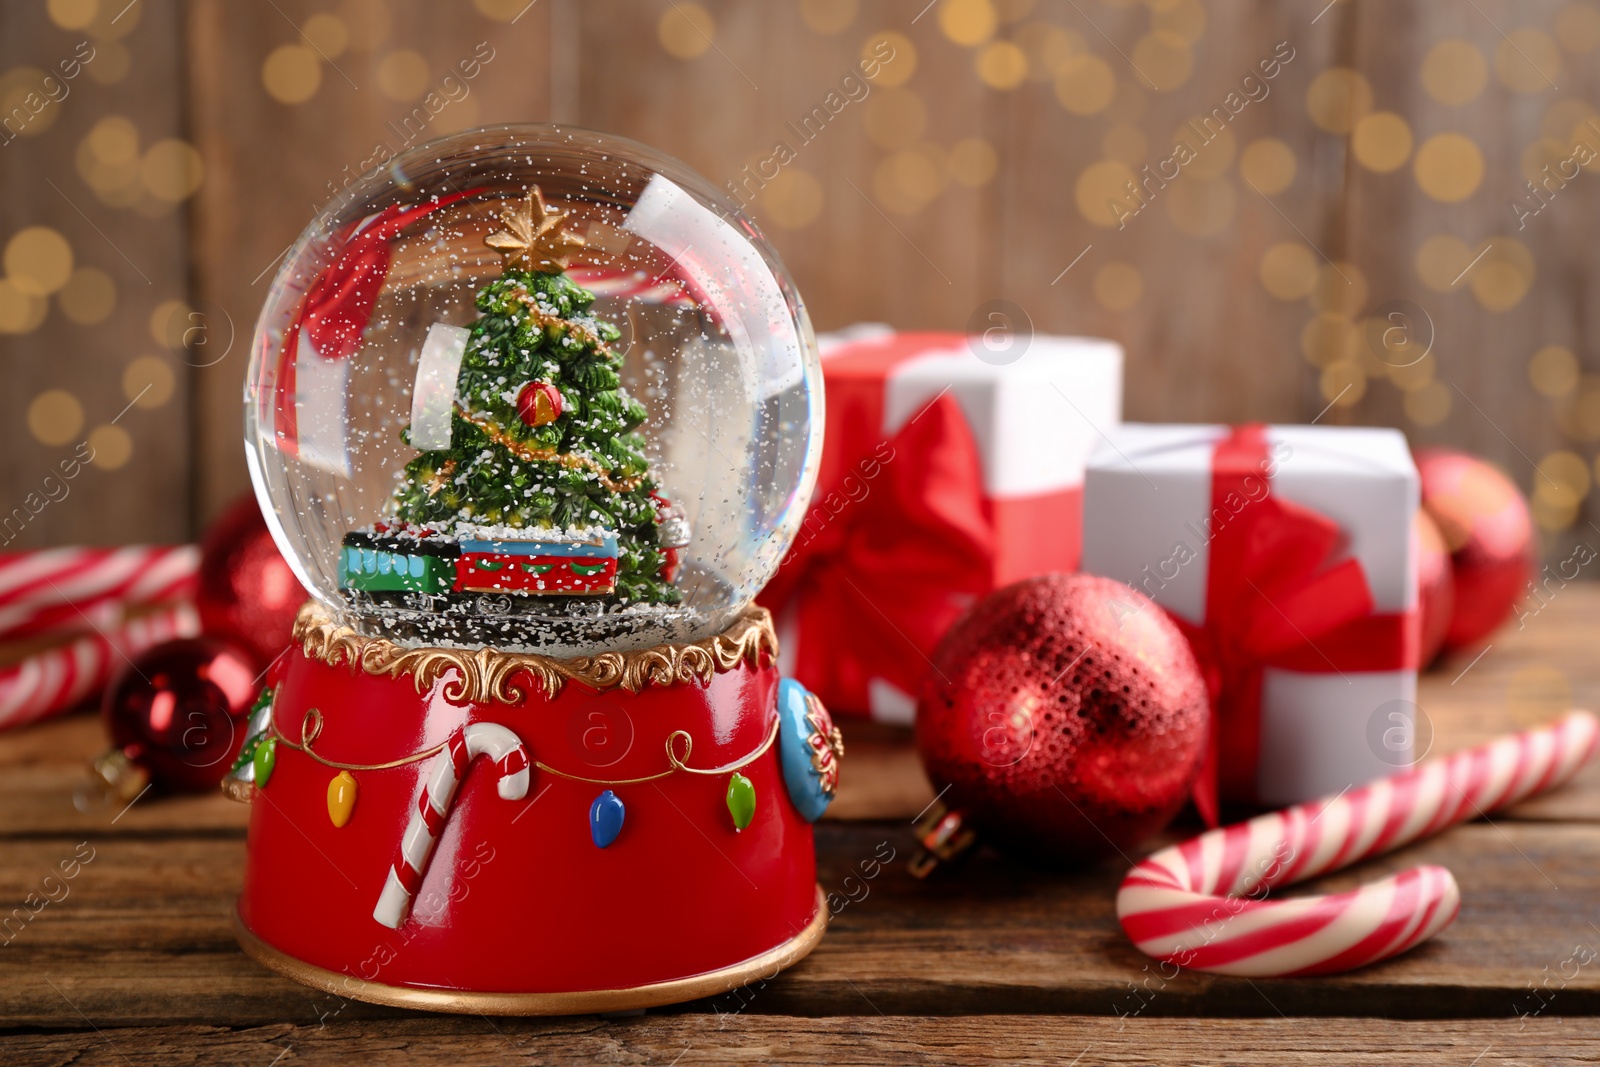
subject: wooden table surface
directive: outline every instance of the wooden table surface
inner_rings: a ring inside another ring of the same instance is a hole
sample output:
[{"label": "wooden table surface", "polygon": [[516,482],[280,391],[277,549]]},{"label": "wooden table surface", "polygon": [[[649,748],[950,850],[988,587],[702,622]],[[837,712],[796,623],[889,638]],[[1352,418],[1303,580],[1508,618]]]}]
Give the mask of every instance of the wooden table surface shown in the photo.
[{"label": "wooden table surface", "polygon": [[[1112,909],[1121,861],[1079,874],[1038,874],[988,852],[926,884],[909,876],[910,819],[932,796],[903,734],[845,723],[850,746],[837,815],[818,827],[819,882],[838,893],[862,860],[894,850],[895,858],[837,916],[816,953],[763,988],[636,1016],[539,1020],[426,1015],[344,1001],[269,974],[237,950],[228,922],[240,881],[247,809],[217,797],[142,800],[128,809],[77,810],[85,762],[103,743],[96,717],[79,714],[0,738],[0,919],[65,858],[89,856],[63,896],[13,931],[0,952],[0,1064],[236,1064],[458,1062],[462,1064],[788,1062],[879,1063],[1451,1063],[1463,1065],[1600,1061],[1600,764],[1561,791],[1316,884],[1333,889],[1421,860],[1447,865],[1464,890],[1460,918],[1437,939],[1399,958],[1343,977],[1254,981],[1185,973],[1164,983],[1122,936]],[[1475,662],[1474,649],[1425,677],[1420,697],[1436,752],[1452,751],[1577,706],[1600,707],[1600,588],[1569,586],[1520,628],[1507,627]]]}]

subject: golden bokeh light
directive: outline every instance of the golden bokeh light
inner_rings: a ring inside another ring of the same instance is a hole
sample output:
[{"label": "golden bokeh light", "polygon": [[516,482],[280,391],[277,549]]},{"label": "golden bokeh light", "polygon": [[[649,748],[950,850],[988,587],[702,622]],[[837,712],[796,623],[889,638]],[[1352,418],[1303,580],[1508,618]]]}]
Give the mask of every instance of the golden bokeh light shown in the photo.
[{"label": "golden bokeh light", "polygon": [[1058,75],[1062,66],[1073,56],[1087,52],[1087,44],[1079,33],[1048,23],[1035,21],[1019,27],[1015,34],[1015,42],[1023,51],[1028,63],[1027,77],[1033,81],[1050,81]]},{"label": "golden bokeh light", "polygon": [[1018,22],[1032,13],[1036,5],[1036,0],[994,0],[994,6],[1001,22],[1008,25]]},{"label": "golden bokeh light", "polygon": [[1359,363],[1360,330],[1348,315],[1329,312],[1320,312],[1307,321],[1300,334],[1300,350],[1307,362],[1316,368],[1324,368],[1341,361]]},{"label": "golden bokeh light", "polygon": [[1543,92],[1555,88],[1561,75],[1561,58],[1555,42],[1543,31],[1530,26],[1510,31],[1495,51],[1495,71],[1502,83],[1514,91],[1524,93]]},{"label": "golden bokeh light", "polygon": [[48,296],[65,286],[73,271],[73,254],[70,244],[58,231],[46,226],[32,226],[19,231],[6,243],[3,259],[5,273],[13,285],[26,294],[39,297]]},{"label": "golden bokeh light", "polygon": [[940,0],[937,12],[937,24],[947,39],[959,45],[971,47],[981,44],[993,36],[998,24],[998,14],[990,0]]},{"label": "golden bokeh light", "polygon": [[116,286],[110,275],[96,268],[86,267],[74,271],[66,284],[57,295],[62,312],[71,321],[80,325],[95,325],[107,319],[114,309],[116,301]]},{"label": "golden bokeh light", "polygon": [[1117,122],[1109,126],[1102,137],[1101,146],[1102,154],[1108,158],[1115,159],[1127,164],[1131,167],[1137,167],[1145,161],[1147,153],[1147,143],[1144,133],[1138,126],[1131,123]]},{"label": "golden bokeh light", "polygon": [[131,437],[122,427],[111,424],[102,424],[90,432],[86,441],[93,452],[93,464],[102,470],[115,471],[125,466],[131,457],[133,448]]},{"label": "golden bokeh light", "polygon": [[84,29],[94,22],[98,11],[98,0],[48,0],[47,12],[52,22],[61,29],[70,30]]},{"label": "golden bokeh light", "polygon": [[1293,152],[1285,142],[1276,138],[1264,137],[1251,142],[1240,156],[1239,169],[1241,176],[1260,193],[1270,196],[1283,191],[1293,182],[1298,167]]},{"label": "golden bokeh light", "polygon": [[1367,169],[1380,173],[1391,172],[1403,166],[1412,153],[1413,137],[1409,124],[1399,115],[1392,112],[1373,112],[1364,116],[1356,122],[1351,135],[1351,150],[1358,162]]},{"label": "golden bokeh light", "polygon": [[1169,217],[1181,232],[1194,237],[1212,236],[1225,230],[1233,221],[1237,207],[1237,196],[1233,183],[1225,178],[1204,179],[1185,175],[1168,185],[1162,193]]},{"label": "golden bokeh light", "polygon": [[1138,303],[1143,294],[1144,284],[1142,273],[1134,264],[1119,261],[1108,264],[1097,271],[1093,284],[1093,290],[1096,301],[1107,310],[1120,312],[1129,310]]},{"label": "golden bokeh light", "polygon": [[1262,284],[1269,294],[1280,300],[1287,301],[1299,300],[1310,295],[1317,283],[1318,271],[1317,257],[1311,249],[1298,242],[1288,241],[1273,245],[1263,255],[1260,263],[1259,276]]},{"label": "golden bokeh light", "polygon": [[65,444],[76,438],[82,429],[84,422],[84,411],[77,397],[63,389],[51,389],[37,395],[30,403],[27,413],[27,421],[30,432],[37,441],[48,446],[57,446]]},{"label": "golden bokeh light", "polygon": [[199,187],[203,178],[203,164],[199,152],[186,142],[176,139],[165,139],[156,143],[145,153],[141,166],[141,179],[145,189],[153,198],[168,203],[176,203],[192,195]]},{"label": "golden bokeh light", "polygon": [[961,139],[953,145],[949,153],[948,164],[951,178],[956,184],[971,188],[981,187],[993,179],[998,167],[998,156],[995,150],[986,140],[976,137]]},{"label": "golden bokeh light", "polygon": [[1306,107],[1308,115],[1319,128],[1334,134],[1349,134],[1359,120],[1371,110],[1373,98],[1372,88],[1366,77],[1353,69],[1342,67],[1330,67],[1316,74],[1307,90]]},{"label": "golden bokeh light", "polygon": [[1591,3],[1576,3],[1568,6],[1558,13],[1555,25],[1557,39],[1563,48],[1575,54],[1586,55],[1600,45],[1600,9]]},{"label": "golden bokeh light", "polygon": [[263,63],[261,75],[264,88],[273,99],[285,104],[300,104],[314,96],[320,86],[322,76],[321,61],[314,50],[302,44],[286,44],[274,49]]},{"label": "golden bokeh light", "polygon": [[1338,313],[1354,318],[1363,308],[1367,300],[1368,286],[1364,275],[1352,262],[1338,261],[1333,263],[1324,263],[1318,268],[1316,281],[1308,297],[1312,307],[1318,311]]},{"label": "golden bokeh light", "polygon": [[1467,275],[1473,294],[1479,305],[1492,312],[1505,312],[1518,304],[1532,285],[1536,275],[1535,262],[1530,250],[1518,240],[1507,236],[1497,236],[1488,241],[1488,250]]},{"label": "golden bokeh light", "polygon": [[919,212],[944,190],[948,179],[947,164],[936,146],[924,143],[892,154],[880,162],[874,173],[874,190],[879,203],[887,209],[899,214],[908,215]]},{"label": "golden bokeh light", "polygon": [[[880,64],[878,76],[872,81],[877,88],[894,88],[905,84],[914,75],[917,65],[917,50],[909,38],[900,33],[892,31],[882,31],[867,38],[861,49],[861,60]],[[879,49],[891,57],[886,62],[878,59]]]},{"label": "golden bokeh light", "polygon": [[389,35],[392,21],[389,8],[385,0],[343,0],[339,10],[349,30],[351,47],[361,50],[371,50],[383,43]]},{"label": "golden bokeh light", "polygon": [[401,49],[384,56],[377,66],[377,83],[381,92],[391,99],[403,102],[414,100],[426,93],[430,74],[428,63],[422,55],[413,50]]},{"label": "golden bokeh light", "polygon": [[1419,279],[1429,288],[1437,292],[1449,292],[1456,286],[1463,272],[1471,265],[1476,253],[1462,239],[1450,234],[1437,234],[1426,239],[1419,248],[1415,260],[1415,268]]},{"label": "golden bokeh light", "polygon": [[176,381],[174,373],[168,361],[156,356],[141,356],[130,362],[124,370],[121,382],[123,393],[129,403],[141,409],[152,409],[160,407],[170,400],[175,390]]},{"label": "golden bokeh light", "polygon": [[63,109],[47,104],[41,107],[38,101],[45,99],[44,86],[45,72],[33,67],[14,67],[0,76],[0,116],[12,116],[19,110],[29,118],[18,126],[15,121],[7,128],[7,136],[31,137],[43,133],[53,125]]},{"label": "golden bokeh light", "polygon": [[0,334],[19,335],[29,333],[43,323],[48,311],[47,299],[24,292],[8,279],[0,278]]},{"label": "golden bokeh light", "polygon": [[1405,393],[1402,402],[1403,410],[1410,421],[1422,427],[1431,427],[1440,424],[1449,416],[1453,403],[1453,399],[1450,389],[1438,381],[1432,381],[1417,389]]},{"label": "golden bokeh light", "polygon": [[1394,385],[1405,392],[1411,392],[1426,386],[1435,380],[1437,369],[1437,361],[1431,352],[1424,352],[1421,357],[1405,362],[1383,364],[1383,372]]},{"label": "golden bokeh light", "polygon": [[1571,349],[1557,345],[1547,345],[1536,351],[1529,362],[1528,371],[1529,381],[1538,392],[1548,397],[1557,398],[1568,395],[1577,387],[1581,372],[1579,361]]},{"label": "golden bokeh light", "polygon": [[140,137],[136,125],[129,119],[123,116],[111,115],[100,119],[85,137],[85,143],[96,160],[111,164],[125,163],[138,157]]},{"label": "golden bokeh light", "polygon": [[114,85],[126,78],[132,67],[132,51],[120,41],[112,40],[102,40],[95,44],[96,53],[93,62],[86,65],[83,70],[89,79],[99,85]]},{"label": "golden bokeh light", "polygon": [[711,46],[715,38],[716,29],[714,20],[705,8],[688,0],[681,2],[674,1],[661,15],[657,25],[658,39],[666,52],[678,59],[692,59],[704,54]]},{"label": "golden bokeh light", "polygon": [[1108,63],[1096,55],[1086,53],[1070,56],[1061,63],[1056,76],[1055,93],[1058,102],[1068,111],[1077,115],[1091,115],[1104,110],[1111,101],[1116,87],[1115,78]]},{"label": "golden bokeh light", "polygon": [[496,21],[511,22],[531,6],[531,0],[474,0],[474,7],[484,16]]},{"label": "golden bokeh light", "polygon": [[1563,434],[1577,441],[1588,442],[1600,440],[1600,376],[1582,375],[1576,390],[1558,399],[1555,406],[1556,424]]},{"label": "golden bokeh light", "polygon": [[1425,55],[1421,69],[1421,79],[1425,90],[1435,101],[1448,105],[1460,105],[1474,99],[1482,90],[1487,80],[1487,62],[1481,52],[1469,42],[1461,39],[1448,39],[1435,44]]},{"label": "golden bokeh light", "polygon": [[1075,199],[1077,208],[1086,220],[1100,227],[1116,227],[1122,214],[1136,209],[1137,205],[1130,202],[1131,196],[1126,186],[1134,181],[1134,172],[1122,161],[1106,159],[1091,164],[1080,173],[1075,184]]},{"label": "golden bokeh light", "polygon": [[783,169],[761,192],[761,201],[766,217],[781,229],[796,230],[809,225],[821,215],[824,198],[822,186],[814,176],[798,167],[791,166]]},{"label": "golden bokeh light", "polygon": [[1592,140],[1595,130],[1587,124],[1597,117],[1597,112],[1588,102],[1579,98],[1566,98],[1552,104],[1545,112],[1540,122],[1540,131],[1542,136],[1556,140],[1570,146],[1583,135]]},{"label": "golden bokeh light", "polygon": [[1549,178],[1560,184],[1563,180],[1559,173],[1561,166],[1568,158],[1571,149],[1562,141],[1546,136],[1533,141],[1524,149],[1520,161],[1520,170],[1525,180],[1538,184]]},{"label": "golden bokeh light", "polygon": [[1216,178],[1226,173],[1236,157],[1237,145],[1231,126],[1219,125],[1215,119],[1206,122],[1206,117],[1196,115],[1173,132],[1172,143],[1184,142],[1196,153],[1195,157],[1183,167],[1183,174],[1200,179]]},{"label": "golden bokeh light", "polygon": [[828,35],[836,34],[848,28],[856,19],[858,7],[857,0],[800,0],[799,8],[802,21],[813,32]]},{"label": "golden bokeh light", "polygon": [[1445,203],[1455,203],[1466,199],[1478,189],[1484,174],[1484,159],[1481,151],[1473,140],[1459,133],[1445,132],[1429,137],[1417,150],[1414,163],[1414,172],[1419,186],[1430,198]]},{"label": "golden bokeh light", "polygon": [[1206,12],[1199,0],[1170,0],[1152,9],[1151,24],[1153,33],[1176,46],[1185,47],[1195,45],[1204,35],[1207,21]]},{"label": "golden bokeh light", "polygon": [[1322,369],[1319,379],[1319,390],[1325,402],[1336,407],[1349,407],[1359,403],[1366,391],[1367,375],[1358,362],[1347,359],[1332,363]]},{"label": "golden bokeh light", "polygon": [[872,93],[863,103],[862,118],[863,126],[870,140],[879,147],[889,150],[905,149],[920,140],[927,129],[928,121],[927,108],[921,96],[909,89],[891,88]]},{"label": "golden bokeh light", "polygon": [[1009,41],[994,41],[980,49],[975,59],[979,78],[986,85],[992,88],[1004,90],[1012,89],[1023,83],[1027,74],[1027,60],[1025,54],[1019,46]]},{"label": "golden bokeh light", "polygon": [[178,299],[169,299],[159,303],[152,311],[148,320],[149,335],[157,344],[175,351],[185,348],[185,334],[193,322],[192,317],[195,313],[187,303]]},{"label": "golden bokeh light", "polygon": [[1173,91],[1187,82],[1193,72],[1194,58],[1192,48],[1155,33],[1150,33],[1140,38],[1133,46],[1130,53],[1130,61],[1143,78],[1147,78],[1155,90],[1163,92]]},{"label": "golden bokeh light", "polygon": [[[311,16],[302,27],[302,33],[315,50],[330,61],[345,52],[350,42],[350,31],[344,20],[334,14],[321,12]],[[511,0],[524,8],[527,0]],[[483,0],[479,0],[479,10],[483,9]]]},{"label": "golden bokeh light", "polygon": [[1546,455],[1540,461],[1534,483],[1535,494],[1549,496],[1554,502],[1578,504],[1589,493],[1591,486],[1589,465],[1580,455],[1567,450],[1557,450]]}]

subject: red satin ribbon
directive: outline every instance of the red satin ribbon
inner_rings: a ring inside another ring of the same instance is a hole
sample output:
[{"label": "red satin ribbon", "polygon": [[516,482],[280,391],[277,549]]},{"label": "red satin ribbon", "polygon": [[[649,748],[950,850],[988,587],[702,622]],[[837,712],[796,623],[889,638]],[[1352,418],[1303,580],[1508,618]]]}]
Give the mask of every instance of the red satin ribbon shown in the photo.
[{"label": "red satin ribbon", "polygon": [[991,503],[983,495],[980,457],[958,403],[946,394],[932,403],[820,494],[792,548],[759,600],[779,615],[793,602],[799,635],[794,674],[831,707],[866,712],[870,679],[881,678],[915,695],[933,649],[950,625],[973,601],[994,588],[996,557]]},{"label": "red satin ribbon", "polygon": [[280,449],[288,455],[299,454],[296,369],[302,331],[320,357],[332,361],[348,358],[358,348],[391,265],[393,240],[412,222],[476,191],[457,191],[415,207],[398,204],[388,206],[375,215],[350,224],[333,239],[338,254],[330,266],[318,276],[303,297],[279,350],[275,371],[273,423]]},{"label": "red satin ribbon", "polygon": [[1271,495],[1270,474],[1275,468],[1263,425],[1238,426],[1216,444],[1213,455],[1208,576],[1204,627],[1178,619],[1206,673],[1215,711],[1211,753],[1194,798],[1205,819],[1215,825],[1218,791],[1227,800],[1253,801],[1259,756],[1262,673],[1268,666],[1305,673],[1369,672],[1415,669],[1419,661],[1420,635],[1416,611],[1375,615],[1372,594],[1359,560],[1339,557],[1347,547],[1340,526],[1323,514]]}]

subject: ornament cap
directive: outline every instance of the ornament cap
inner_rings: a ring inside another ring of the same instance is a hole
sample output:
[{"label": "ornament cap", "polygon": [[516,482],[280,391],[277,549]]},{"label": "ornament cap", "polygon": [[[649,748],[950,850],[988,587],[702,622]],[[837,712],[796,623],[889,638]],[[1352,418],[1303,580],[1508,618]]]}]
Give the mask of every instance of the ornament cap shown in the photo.
[{"label": "ornament cap", "polygon": [[936,800],[915,823],[915,831],[919,846],[909,865],[910,873],[918,879],[926,879],[942,864],[953,865],[965,859],[978,842],[978,835],[968,824],[962,812],[948,808],[941,802]]},{"label": "ornament cap", "polygon": [[131,803],[150,783],[150,774],[146,769],[134,762],[125,749],[112,749],[95,758],[91,764],[91,773],[106,794],[124,803]]}]

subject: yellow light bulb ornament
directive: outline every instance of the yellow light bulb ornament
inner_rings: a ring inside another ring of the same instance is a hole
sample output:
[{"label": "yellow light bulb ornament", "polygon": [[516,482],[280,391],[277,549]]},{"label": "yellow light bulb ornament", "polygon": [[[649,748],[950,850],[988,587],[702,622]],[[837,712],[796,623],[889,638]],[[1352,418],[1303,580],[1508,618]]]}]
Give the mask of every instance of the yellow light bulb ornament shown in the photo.
[{"label": "yellow light bulb ornament", "polygon": [[327,803],[329,816],[335,828],[341,828],[347,824],[351,818],[357,794],[357,783],[349,771],[341,771],[330,780],[327,791]]}]

